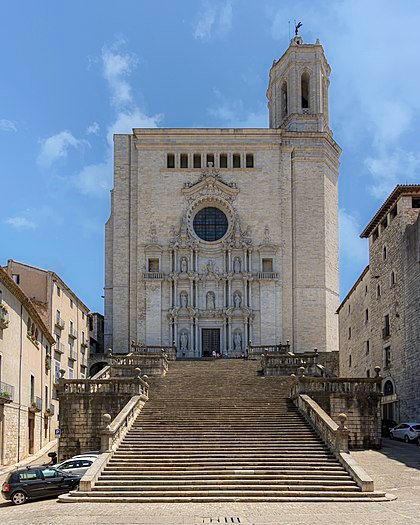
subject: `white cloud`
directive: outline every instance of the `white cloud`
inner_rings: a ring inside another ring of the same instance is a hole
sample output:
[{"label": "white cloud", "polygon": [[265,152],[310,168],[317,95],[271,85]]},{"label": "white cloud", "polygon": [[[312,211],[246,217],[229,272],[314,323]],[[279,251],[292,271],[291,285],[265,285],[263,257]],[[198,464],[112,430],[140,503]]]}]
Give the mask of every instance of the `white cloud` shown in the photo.
[{"label": "white cloud", "polygon": [[339,229],[340,251],[340,255],[345,263],[358,265],[363,264],[367,264],[368,258],[368,246],[364,239],[360,239],[361,226],[357,218],[353,215],[344,209],[339,209]]},{"label": "white cloud", "polygon": [[5,119],[0,119],[0,130],[3,131],[12,131],[17,132],[17,129],[16,122]]},{"label": "white cloud", "polygon": [[208,109],[208,114],[215,118],[219,126],[224,126],[242,128],[266,128],[268,124],[268,113],[266,108],[262,106],[255,111],[246,109],[242,100],[229,101],[217,90],[214,91],[217,101],[215,104]]},{"label": "white cloud", "polygon": [[76,149],[89,144],[86,140],[77,139],[69,130],[64,130],[41,141],[41,150],[37,160],[39,165],[44,168],[49,168],[58,159],[67,157],[68,153],[71,148]]},{"label": "white cloud", "polygon": [[10,217],[4,221],[7,224],[17,229],[33,229],[37,228],[37,224],[33,221],[29,220],[26,218],[22,216],[13,216],[15,217]]},{"label": "white cloud", "polygon": [[125,43],[122,40],[110,47],[104,46],[102,50],[102,61],[103,75],[106,80],[111,91],[111,102],[115,107],[119,107],[127,105],[133,102],[131,86],[126,79],[130,74],[137,63],[135,55],[119,51],[120,47]]},{"label": "white cloud", "polygon": [[370,193],[376,198],[382,200],[387,197],[397,184],[413,183],[418,182],[420,170],[420,153],[408,152],[401,149],[397,149],[392,152],[384,154],[374,158],[370,157],[365,159],[365,164],[372,178],[372,183],[369,187]]},{"label": "white cloud", "polygon": [[121,41],[118,44],[110,47],[104,46],[102,53],[103,74],[111,91],[111,105],[118,109],[113,121],[107,128],[106,136],[107,146],[105,157],[101,162],[84,166],[74,178],[74,183],[81,193],[88,195],[101,196],[106,195],[112,186],[113,174],[113,134],[131,134],[133,128],[153,128],[157,127],[162,117],[161,115],[148,116],[136,105],[131,95],[132,90],[127,78],[137,61],[136,56],[120,51]]},{"label": "white cloud", "polygon": [[210,40],[214,36],[219,37],[223,36],[229,32],[232,28],[233,10],[232,1],[228,0],[222,3],[221,2],[217,3],[206,0],[201,4],[200,14],[195,23],[193,29],[193,34],[194,38],[206,41]]},{"label": "white cloud", "polygon": [[96,121],[89,125],[86,130],[86,134],[89,135],[93,134],[96,135],[99,133],[100,129],[100,127],[99,125]]}]

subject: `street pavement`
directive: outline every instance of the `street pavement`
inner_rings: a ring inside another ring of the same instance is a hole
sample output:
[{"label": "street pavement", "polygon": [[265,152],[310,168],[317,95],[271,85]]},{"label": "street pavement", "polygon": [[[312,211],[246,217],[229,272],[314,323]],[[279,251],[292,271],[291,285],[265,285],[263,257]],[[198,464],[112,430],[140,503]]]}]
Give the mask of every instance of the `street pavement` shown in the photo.
[{"label": "street pavement", "polygon": [[189,503],[161,504],[79,503],[67,504],[59,503],[55,500],[46,500],[31,502],[19,507],[14,507],[9,502],[0,503],[0,525],[180,525],[234,524],[247,525],[344,525],[420,525],[420,447],[386,439],[383,448],[378,451],[359,451],[353,452],[354,457],[375,481],[375,488],[396,496],[397,500],[384,502],[342,503],[228,503],[220,504]]}]

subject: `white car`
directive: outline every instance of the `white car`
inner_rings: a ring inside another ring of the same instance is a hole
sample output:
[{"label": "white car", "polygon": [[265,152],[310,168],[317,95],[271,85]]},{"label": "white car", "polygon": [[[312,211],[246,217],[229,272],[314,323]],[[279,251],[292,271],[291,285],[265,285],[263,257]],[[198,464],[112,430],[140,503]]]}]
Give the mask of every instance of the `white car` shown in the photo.
[{"label": "white car", "polygon": [[78,475],[83,476],[97,458],[97,456],[88,456],[82,455],[80,456],[76,456],[72,458],[66,460],[59,464],[54,467],[68,474],[74,475]]},{"label": "white car", "polygon": [[413,441],[417,441],[420,436],[420,423],[416,422],[404,422],[391,429],[390,430],[390,439],[399,439],[403,440],[407,443]]}]

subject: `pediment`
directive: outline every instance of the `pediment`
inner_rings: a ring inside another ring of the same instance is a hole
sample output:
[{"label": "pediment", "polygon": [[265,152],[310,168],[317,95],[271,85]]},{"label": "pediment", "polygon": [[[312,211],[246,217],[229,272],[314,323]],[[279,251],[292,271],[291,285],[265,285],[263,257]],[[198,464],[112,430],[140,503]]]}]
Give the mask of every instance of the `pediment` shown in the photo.
[{"label": "pediment", "polygon": [[202,174],[199,180],[195,183],[186,183],[182,191],[183,195],[189,200],[206,195],[220,196],[232,201],[237,195],[240,192],[235,183],[225,183],[220,177],[218,170],[205,170]]}]

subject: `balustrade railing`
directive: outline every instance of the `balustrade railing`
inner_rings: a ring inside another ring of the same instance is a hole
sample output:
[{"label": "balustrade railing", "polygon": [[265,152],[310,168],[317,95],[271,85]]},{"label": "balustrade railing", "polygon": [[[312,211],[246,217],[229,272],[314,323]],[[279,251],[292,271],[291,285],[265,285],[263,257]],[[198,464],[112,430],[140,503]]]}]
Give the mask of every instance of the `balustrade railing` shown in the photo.
[{"label": "balustrade railing", "polygon": [[286,353],[290,352],[290,344],[288,341],[286,344],[270,345],[249,345],[247,351],[248,358],[258,357],[258,356],[270,354],[275,354]]},{"label": "balustrade railing", "polygon": [[302,394],[322,394],[326,395],[335,394],[346,394],[351,396],[355,396],[359,394],[367,395],[372,394],[380,394],[382,380],[379,376],[373,378],[335,378],[313,377],[297,377],[291,388],[291,396]]},{"label": "balustrade railing", "polygon": [[131,352],[136,353],[142,354],[159,355],[166,354],[169,360],[176,360],[176,354],[177,350],[176,346],[152,345],[146,345],[133,341],[132,340],[131,347]]},{"label": "balustrade railing", "polygon": [[148,397],[149,385],[143,379],[130,377],[128,378],[122,377],[114,378],[100,379],[59,379],[58,388],[62,394],[121,394],[142,395]]},{"label": "balustrade railing", "polygon": [[6,402],[12,402],[14,397],[14,386],[11,385],[3,382],[0,382],[0,399],[3,403]]},{"label": "balustrade railing", "polygon": [[143,278],[149,280],[160,280],[164,278],[164,274],[161,272],[144,272],[143,274]]}]

